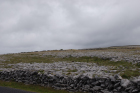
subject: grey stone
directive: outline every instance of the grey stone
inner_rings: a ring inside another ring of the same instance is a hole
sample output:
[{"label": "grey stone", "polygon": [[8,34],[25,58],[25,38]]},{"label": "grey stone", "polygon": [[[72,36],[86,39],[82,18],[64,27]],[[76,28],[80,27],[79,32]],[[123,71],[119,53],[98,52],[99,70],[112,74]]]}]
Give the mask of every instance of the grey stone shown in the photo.
[{"label": "grey stone", "polygon": [[114,89],[113,84],[109,84],[108,86],[108,90],[112,91]]},{"label": "grey stone", "polygon": [[107,90],[101,90],[101,92],[106,93],[113,93]]},{"label": "grey stone", "polygon": [[115,82],[116,80],[116,78],[112,76],[108,77],[112,80],[111,81]]},{"label": "grey stone", "polygon": [[91,87],[88,85],[83,86],[87,89],[89,89]]},{"label": "grey stone", "polygon": [[115,88],[119,87],[120,86],[120,82],[119,82],[115,84],[114,87]]},{"label": "grey stone", "polygon": [[139,91],[139,89],[135,88],[137,89],[133,89],[132,92],[133,93],[138,93]]},{"label": "grey stone", "polygon": [[94,89],[92,90],[97,90],[95,91],[100,90],[103,89],[99,86],[96,86],[92,88]]},{"label": "grey stone", "polygon": [[122,79],[121,82],[121,86],[126,87],[130,84],[130,81],[127,79]]},{"label": "grey stone", "polygon": [[116,80],[119,79],[121,80],[123,78],[119,75],[118,74],[114,75],[114,77]]}]

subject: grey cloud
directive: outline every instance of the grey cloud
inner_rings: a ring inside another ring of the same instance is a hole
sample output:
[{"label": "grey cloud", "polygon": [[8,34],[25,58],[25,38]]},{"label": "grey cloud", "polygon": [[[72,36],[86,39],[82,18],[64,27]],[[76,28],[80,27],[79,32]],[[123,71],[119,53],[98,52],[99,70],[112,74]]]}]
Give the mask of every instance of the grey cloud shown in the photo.
[{"label": "grey cloud", "polygon": [[28,0],[29,1],[21,0],[0,0],[0,39],[0,53],[18,52],[25,51],[43,50],[56,49],[83,48],[104,47],[108,46],[119,45],[140,44],[139,40],[140,28],[140,20],[139,16],[140,16],[139,6],[140,0],[121,0],[123,1],[117,0],[58,0]]}]

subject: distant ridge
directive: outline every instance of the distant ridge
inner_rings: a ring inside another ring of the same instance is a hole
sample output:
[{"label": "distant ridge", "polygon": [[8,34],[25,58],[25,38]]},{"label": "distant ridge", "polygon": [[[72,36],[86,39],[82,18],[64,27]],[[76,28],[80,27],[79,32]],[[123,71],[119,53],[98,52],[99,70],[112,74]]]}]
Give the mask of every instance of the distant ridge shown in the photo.
[{"label": "distant ridge", "polygon": [[112,47],[140,47],[140,45],[124,45],[122,46],[109,46]]},{"label": "distant ridge", "polygon": [[[48,50],[36,51],[32,51],[24,52],[26,51],[20,52],[17,53],[26,53],[39,52],[53,51],[57,51],[70,50],[99,50],[112,49],[118,49],[116,48],[121,49],[129,49],[140,48],[140,45],[123,45],[121,46],[115,46],[103,47],[93,48],[89,48],[75,49],[64,49],[52,50]],[[5,53],[8,54],[16,54],[14,53]],[[4,55],[2,54],[0,54],[0,55]]]},{"label": "distant ridge", "polygon": [[116,46],[104,47],[94,48],[90,48],[78,49],[81,50],[104,50],[102,49],[113,48],[111,49],[116,48],[131,48],[140,47],[140,45],[123,45],[121,46]]}]

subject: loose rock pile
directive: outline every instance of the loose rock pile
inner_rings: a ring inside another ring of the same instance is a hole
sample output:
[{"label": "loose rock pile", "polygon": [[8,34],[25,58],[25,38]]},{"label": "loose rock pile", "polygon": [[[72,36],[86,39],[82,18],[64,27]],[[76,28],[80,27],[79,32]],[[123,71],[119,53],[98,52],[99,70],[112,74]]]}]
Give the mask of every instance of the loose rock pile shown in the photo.
[{"label": "loose rock pile", "polygon": [[140,80],[138,79],[134,81],[134,80],[131,81],[127,79],[122,79],[119,75],[115,75],[111,77],[105,78],[93,77],[95,78],[90,78],[87,76],[79,75],[81,76],[75,77],[66,77],[58,75],[42,74],[40,74],[36,71],[19,70],[15,70],[13,71],[9,71],[11,72],[5,71],[1,71],[0,74],[0,78],[1,80],[10,81],[10,80],[18,82],[22,82],[26,84],[35,84],[39,85],[52,87],[56,89],[62,89],[74,92],[77,91],[81,91],[91,93],[140,93]]}]

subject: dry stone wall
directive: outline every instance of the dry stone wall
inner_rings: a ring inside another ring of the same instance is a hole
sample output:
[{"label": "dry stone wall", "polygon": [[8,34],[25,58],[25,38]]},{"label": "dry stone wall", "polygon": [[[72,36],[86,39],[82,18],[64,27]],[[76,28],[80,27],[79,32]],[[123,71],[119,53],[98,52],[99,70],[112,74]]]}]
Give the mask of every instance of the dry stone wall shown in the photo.
[{"label": "dry stone wall", "polygon": [[37,71],[19,70],[16,70],[12,71],[1,71],[0,74],[0,80],[11,81],[21,82],[27,84],[34,84],[43,86],[47,86],[52,87],[56,89],[62,89],[74,92],[79,91],[81,91],[91,93],[140,93],[140,79],[134,80],[122,79],[121,76],[117,75],[112,76],[112,77],[105,78],[93,77],[95,78],[90,78],[87,76],[81,75],[77,77],[69,77],[57,75],[41,74],[40,75]]}]

